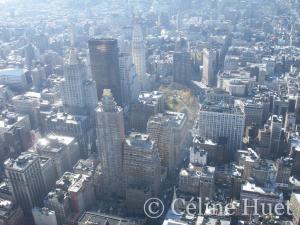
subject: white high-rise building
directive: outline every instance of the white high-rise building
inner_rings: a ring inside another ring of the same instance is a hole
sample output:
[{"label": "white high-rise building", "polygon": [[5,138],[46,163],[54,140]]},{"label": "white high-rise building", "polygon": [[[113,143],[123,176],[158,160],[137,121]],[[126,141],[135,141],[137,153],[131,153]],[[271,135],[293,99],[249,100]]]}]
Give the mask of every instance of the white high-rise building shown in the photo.
[{"label": "white high-rise building", "polygon": [[66,112],[73,114],[86,114],[89,109],[91,111],[96,108],[98,100],[96,90],[96,83],[92,80],[88,78],[87,69],[85,65],[78,57],[74,48],[72,48],[69,53],[69,56],[66,61],[64,67],[64,78],[61,84],[61,90],[64,107]]},{"label": "white high-rise building", "polygon": [[123,144],[125,140],[125,130],[124,125],[123,112],[122,108],[118,106],[114,99],[110,90],[108,89],[104,89],[102,99],[98,106],[96,110],[96,124],[97,142],[97,146],[98,152],[102,167],[103,179],[103,187],[102,189],[104,194],[107,195],[111,194],[115,196],[119,196],[123,194],[122,181],[123,177],[122,164],[123,148]]},{"label": "white high-rise building", "polygon": [[212,103],[208,104],[202,104],[199,113],[198,126],[199,136],[211,139],[215,142],[222,142],[223,139],[227,151],[226,156],[230,157],[234,157],[233,156],[237,149],[241,148],[245,123],[245,115],[239,107],[225,105],[219,104]]},{"label": "white high-rise building", "polygon": [[216,86],[217,80],[217,76],[216,72],[217,66],[217,52],[214,50],[203,49],[203,75],[202,80],[207,86],[211,87]]},{"label": "white high-rise building", "polygon": [[137,100],[141,89],[140,84],[140,83],[137,76],[135,67],[133,63],[132,57],[130,53],[130,45],[129,41],[119,40],[120,46],[119,62],[120,72],[120,77],[121,87],[122,101],[123,105],[126,105]]},{"label": "white high-rise building", "polygon": [[143,87],[145,85],[146,73],[146,52],[144,40],[142,31],[141,26],[137,25],[135,25],[133,29],[132,42],[132,54],[133,64],[134,64],[136,68],[136,72],[138,76],[139,80]]}]

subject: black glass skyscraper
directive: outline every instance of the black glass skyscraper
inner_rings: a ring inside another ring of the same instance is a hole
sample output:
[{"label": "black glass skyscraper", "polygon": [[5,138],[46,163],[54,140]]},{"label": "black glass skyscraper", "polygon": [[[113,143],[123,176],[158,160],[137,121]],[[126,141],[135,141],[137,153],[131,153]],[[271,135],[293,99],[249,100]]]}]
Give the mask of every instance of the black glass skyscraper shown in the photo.
[{"label": "black glass skyscraper", "polygon": [[100,99],[104,89],[111,89],[112,92],[118,105],[121,105],[121,95],[120,78],[119,69],[118,48],[118,44],[116,39],[90,39],[89,42],[89,49],[91,70],[93,78],[96,82],[98,99]]}]

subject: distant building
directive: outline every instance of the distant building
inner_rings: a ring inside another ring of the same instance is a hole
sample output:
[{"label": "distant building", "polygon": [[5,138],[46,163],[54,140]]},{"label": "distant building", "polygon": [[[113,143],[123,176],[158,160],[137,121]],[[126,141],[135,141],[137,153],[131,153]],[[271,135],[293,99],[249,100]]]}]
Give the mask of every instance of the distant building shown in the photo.
[{"label": "distant building", "polygon": [[91,177],[92,182],[95,189],[95,193],[98,197],[101,191],[103,181],[102,180],[102,171],[101,164],[96,160],[92,158],[89,158],[85,160],[81,159],[77,162],[73,168],[74,173],[79,174],[86,175],[90,177]]},{"label": "distant building", "polygon": [[89,43],[90,65],[93,78],[96,82],[97,92],[98,98],[100,101],[104,89],[111,89],[114,96],[118,105],[121,105],[122,100],[121,95],[121,89],[119,69],[118,48],[118,44],[116,39],[90,39],[88,45]]},{"label": "distant building", "polygon": [[288,188],[289,182],[291,175],[292,170],[293,160],[292,158],[281,158],[276,161],[277,171],[276,183],[279,187],[285,189],[283,188]]},{"label": "distant building", "polygon": [[270,147],[269,151],[271,155],[269,157],[273,158],[277,157],[280,152],[279,151],[280,144],[281,138],[281,133],[283,125],[282,118],[275,115],[274,114],[271,118],[271,132]]},{"label": "distant building", "polygon": [[28,85],[26,79],[26,75],[25,77],[26,70],[22,69],[6,68],[8,69],[1,69],[0,72],[0,84],[5,85],[6,85],[12,89],[13,90],[20,91],[25,91]]},{"label": "distant building", "polygon": [[144,132],[146,131],[147,123],[150,117],[155,115],[159,113],[163,113],[164,112],[164,108],[165,102],[164,94],[158,91],[153,91],[155,92],[142,92],[140,93],[138,98],[138,102],[135,103],[131,105],[130,112],[130,125],[131,129],[140,132]]},{"label": "distant building", "polygon": [[42,88],[46,81],[46,75],[45,68],[40,65],[38,65],[38,66],[31,70],[32,84],[35,91],[41,91]]},{"label": "distant building", "polygon": [[121,82],[122,100],[123,106],[126,105],[130,104],[138,99],[138,96],[140,92],[141,86],[138,79],[132,59],[131,55],[129,53],[125,52],[126,53],[121,53],[119,56],[120,76]]},{"label": "distant building", "polygon": [[126,191],[126,203],[128,212],[134,214],[139,214],[144,213],[142,209],[144,204],[147,199],[154,196],[158,196],[160,192],[162,184],[162,175],[163,169],[161,166],[158,149],[154,141],[150,139],[149,135],[138,133],[131,133],[125,142],[124,151],[124,168]]},{"label": "distant building", "polygon": [[40,103],[41,94],[37,92],[27,92],[21,95],[17,95],[12,98],[12,102],[16,112],[22,114],[28,115],[33,129],[37,129],[39,127],[38,110]]},{"label": "distant building", "polygon": [[187,126],[187,117],[184,113],[180,113],[168,111],[167,112],[153,116],[150,118],[147,124],[147,133],[149,133],[152,139],[156,142],[159,149],[160,156],[163,167],[164,165],[168,170],[169,176],[174,176],[184,156],[184,149],[186,148]]},{"label": "distant building", "polygon": [[143,35],[142,30],[140,25],[134,25],[132,37],[132,55],[133,63],[135,66],[137,75],[143,91],[144,89],[145,91],[146,82],[145,77],[146,79],[146,50]]},{"label": "distant building", "polygon": [[44,118],[45,132],[47,134],[53,134],[58,135],[75,137],[79,145],[80,153],[80,158],[87,158],[91,153],[93,146],[95,149],[95,132],[92,126],[92,121],[89,116],[81,115],[73,115],[65,113],[59,112],[57,113],[51,109],[50,110],[46,109],[42,118]]},{"label": "distant building", "polygon": [[222,142],[221,138],[217,141],[219,142],[214,142],[210,139],[201,137],[196,135],[193,139],[193,143],[191,147],[190,146],[190,151],[199,152],[201,152],[203,149],[207,154],[206,159],[208,163],[212,163],[221,164],[225,162],[226,162],[225,157],[225,147]]},{"label": "distant building", "polygon": [[13,112],[7,110],[3,110],[0,119],[0,135],[1,139],[0,143],[1,143],[0,147],[1,151],[0,156],[0,161],[3,162],[9,157],[17,157],[20,153],[26,151],[32,144],[31,127],[28,115],[23,115]]},{"label": "distant building", "polygon": [[173,70],[174,82],[176,82],[182,84],[189,84],[187,83],[191,80],[192,72],[192,64],[191,57],[190,53],[186,52],[175,52],[173,56]]},{"label": "distant building", "polygon": [[254,207],[250,206],[254,206],[257,202],[257,213],[262,213],[262,205],[266,205],[269,204],[271,205],[271,209],[273,210],[276,204],[282,203],[282,200],[279,193],[274,186],[266,187],[261,187],[254,184],[255,183],[246,182],[246,183],[242,185],[241,194],[240,193],[241,209],[242,209],[241,213],[243,213],[249,216],[250,217],[254,212],[255,214]]},{"label": "distant building", "polygon": [[300,194],[298,193],[292,193],[290,201],[290,208],[293,214],[293,225],[299,225],[300,223]]},{"label": "distant building", "polygon": [[36,208],[36,207],[32,209],[32,212],[34,220],[35,225],[58,225],[57,222],[55,212],[50,210],[47,208]]},{"label": "distant building", "polygon": [[82,213],[94,204],[95,200],[95,192],[93,184],[92,179],[93,178],[88,175],[78,174],[67,172],[56,182],[56,187],[64,190],[68,192],[70,196],[71,204],[71,208],[72,212],[81,214]]},{"label": "distant building", "polygon": [[200,198],[204,200],[209,199],[213,199],[215,192],[215,169],[214,167],[206,166],[199,166],[195,164],[190,163],[188,167],[181,170],[179,176],[179,189],[184,192],[190,193],[200,197]]},{"label": "distant building", "polygon": [[43,138],[39,139],[34,149],[39,155],[51,158],[56,169],[56,176],[59,177],[63,175],[67,171],[71,171],[73,167],[80,157],[80,153],[78,144],[75,138],[71,137],[56,135],[50,134]]},{"label": "distant building", "polygon": [[68,57],[64,65],[64,78],[61,82],[61,93],[65,112],[78,115],[83,114],[91,114],[96,107],[98,101],[95,81],[92,80],[87,77],[87,69],[84,63],[82,63],[76,54],[75,49],[71,49]]},{"label": "distant building", "polygon": [[263,105],[261,102],[257,102],[249,100],[248,101],[240,102],[240,106],[242,111],[245,115],[245,126],[250,126],[254,124],[258,127],[259,127],[262,125],[263,121]]},{"label": "distant building", "polygon": [[93,212],[85,212],[80,218],[78,222],[78,225],[82,225],[99,224],[108,225],[113,224],[132,225],[140,225],[142,224],[125,218],[116,217],[99,213]]},{"label": "distant building", "polygon": [[198,128],[199,136],[211,139],[215,142],[218,142],[220,138],[225,139],[226,142],[225,147],[226,151],[225,153],[225,157],[230,158],[234,155],[237,149],[241,148],[242,141],[245,124],[245,114],[241,111],[239,107],[236,107],[224,104],[208,103],[202,104],[199,112],[198,123]]},{"label": "distant building", "polygon": [[204,49],[203,52],[203,75],[202,80],[207,86],[212,87],[216,86],[217,82],[217,52],[214,50]]},{"label": "distant building", "polygon": [[20,225],[24,221],[24,217],[22,209],[11,201],[9,200],[4,199],[0,198],[0,224],[5,225]]},{"label": "distant building", "polygon": [[70,196],[68,192],[61,189],[56,188],[55,190],[49,192],[44,199],[44,206],[48,208],[49,210],[54,211],[56,216],[57,222],[58,225],[63,225],[67,223],[71,216],[71,201]]},{"label": "distant building", "polygon": [[13,193],[17,202],[22,208],[25,214],[31,214],[31,209],[35,206],[41,206],[43,197],[44,197],[46,191],[42,174],[42,171],[38,156],[32,153],[24,152],[16,159],[9,159],[5,161],[5,172],[13,191]]}]

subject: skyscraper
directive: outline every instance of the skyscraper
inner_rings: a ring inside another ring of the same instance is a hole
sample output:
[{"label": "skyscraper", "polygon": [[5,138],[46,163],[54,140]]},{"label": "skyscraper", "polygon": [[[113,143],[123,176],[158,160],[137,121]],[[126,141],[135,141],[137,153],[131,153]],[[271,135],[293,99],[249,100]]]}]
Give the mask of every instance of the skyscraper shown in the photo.
[{"label": "skyscraper", "polygon": [[281,137],[282,123],[282,117],[278,117],[277,115],[273,115],[271,118],[271,133],[270,144],[270,148],[269,152],[272,154],[268,157],[274,158],[278,156],[279,152],[280,149],[279,149]]},{"label": "skyscraper", "polygon": [[237,107],[213,103],[201,104],[201,108],[199,114],[198,125],[199,135],[205,138],[209,138],[216,142],[220,141],[220,138],[226,140],[226,151],[225,155],[230,158],[232,157],[236,150],[240,148],[242,143],[244,129],[245,123],[245,115],[238,106]]},{"label": "skyscraper", "polygon": [[96,124],[97,142],[97,146],[99,157],[101,161],[102,168],[103,174],[103,190],[105,194],[122,195],[122,172],[123,174],[122,167],[123,145],[125,138],[125,133],[123,116],[123,112],[122,108],[117,105],[110,90],[104,88],[102,100],[96,110]]},{"label": "skyscraper", "polygon": [[15,199],[19,203],[23,210],[25,214],[31,214],[31,209],[35,206],[41,206],[43,197],[46,193],[40,162],[38,156],[32,153],[24,152],[15,160],[9,158],[4,164],[5,168],[5,172],[8,179],[12,188]]},{"label": "skyscraper", "polygon": [[64,65],[64,78],[61,84],[61,91],[65,112],[73,114],[86,114],[90,112],[96,108],[97,104],[96,85],[93,80],[88,79],[87,74],[87,69],[84,64],[79,59],[74,48],[72,48],[69,53],[69,55]]},{"label": "skyscraper", "polygon": [[162,169],[159,155],[159,151],[155,143],[148,134],[138,133],[131,133],[125,142],[124,147],[124,170],[126,190],[126,206],[128,212],[136,214],[143,213],[143,206],[145,202],[149,197],[153,196],[157,196],[159,194],[162,182],[161,183],[162,175]]},{"label": "skyscraper", "polygon": [[192,65],[190,53],[186,52],[175,52],[173,56],[173,68],[174,82],[180,83],[182,84],[186,84],[190,81],[192,73]]},{"label": "skyscraper", "polygon": [[203,51],[203,75],[202,80],[207,86],[212,87],[216,85],[217,81],[216,71],[217,69],[217,53],[215,50],[209,49],[211,50],[205,49]]},{"label": "skyscraper", "polygon": [[167,112],[158,114],[151,117],[150,118],[147,124],[147,133],[149,133],[152,139],[157,143],[159,150],[162,163],[168,170],[168,174],[171,178],[175,176],[176,169],[180,164],[183,158],[183,149],[185,148],[187,133],[187,118],[186,114],[168,111]]},{"label": "skyscraper", "polygon": [[156,143],[152,140],[148,134],[138,133],[131,133],[125,142],[124,149],[124,169],[126,180],[126,184],[128,187],[133,186],[137,186],[150,187],[154,194],[158,194],[160,189],[161,181],[161,165],[159,153]]},{"label": "skyscraper", "polygon": [[144,40],[142,30],[140,25],[135,25],[133,29],[132,42],[132,52],[133,64],[134,64],[136,68],[136,72],[138,76],[138,78],[142,86],[143,89],[145,84],[144,84],[146,77],[146,53]]},{"label": "skyscraper", "polygon": [[111,89],[111,90],[119,106],[122,102],[121,95],[121,90],[119,69],[118,46],[117,39],[90,39],[88,45],[89,43],[89,50],[91,71],[93,78],[96,82],[97,91],[98,99],[100,99],[104,89]]},{"label": "skyscraper", "polygon": [[122,52],[119,56],[120,71],[121,85],[122,97],[122,101],[123,105],[126,105],[137,100],[140,90],[140,84],[137,77],[135,67],[132,62],[132,58],[130,54],[126,52]]}]

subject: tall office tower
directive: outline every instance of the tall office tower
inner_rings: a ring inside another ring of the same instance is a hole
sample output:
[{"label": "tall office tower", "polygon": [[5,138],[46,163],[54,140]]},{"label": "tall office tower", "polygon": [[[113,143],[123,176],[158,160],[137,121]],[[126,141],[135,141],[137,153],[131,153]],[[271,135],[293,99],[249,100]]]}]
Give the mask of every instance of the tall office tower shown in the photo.
[{"label": "tall office tower", "polygon": [[278,117],[277,115],[273,115],[271,118],[271,132],[270,145],[269,153],[270,153],[269,157],[274,158],[278,156],[279,152],[280,148],[279,150],[281,138],[282,124],[283,124],[282,120],[282,117]]},{"label": "tall office tower", "polygon": [[215,142],[219,142],[221,138],[226,142],[225,149],[225,156],[229,159],[233,157],[236,150],[240,149],[242,142],[245,123],[245,115],[239,107],[224,105],[220,103],[219,104],[211,103],[202,104],[199,112],[198,125],[198,131],[200,136],[211,139]]},{"label": "tall office tower", "polygon": [[33,45],[31,43],[26,46],[25,46],[24,50],[25,56],[25,65],[28,70],[31,70],[34,62],[34,60],[38,60],[39,58],[39,52],[37,48]]},{"label": "tall office tower", "polygon": [[104,88],[102,100],[96,110],[96,124],[97,142],[97,146],[99,157],[101,161],[102,168],[103,174],[103,190],[105,194],[122,195],[122,180],[123,176],[122,165],[123,145],[125,138],[125,132],[123,116],[123,112],[122,108],[117,105],[110,90]]},{"label": "tall office tower", "polygon": [[166,112],[163,114],[158,114],[151,117],[148,122],[147,127],[147,133],[149,133],[151,137],[157,144],[160,152],[160,156],[162,161],[162,165],[168,169],[168,174],[170,177],[174,177],[177,169],[183,159],[183,155],[186,141],[187,129],[187,117],[184,113],[170,112]]},{"label": "tall office tower", "polygon": [[[149,134],[135,133],[131,133],[125,142],[124,149],[124,169],[125,177],[126,195],[126,199],[127,209],[129,209],[129,212],[138,212],[143,209],[144,202],[151,196],[156,196],[159,194],[161,186],[162,170],[160,158],[159,151],[155,142],[151,140]],[[131,195],[134,193],[134,196]]]},{"label": "tall office tower", "polygon": [[145,132],[146,131],[147,123],[150,117],[156,114],[164,112],[165,100],[163,93],[158,91],[155,91],[151,92],[141,92],[136,103],[132,104],[130,110],[130,125],[131,129],[137,131],[141,132]]},{"label": "tall office tower", "polygon": [[192,70],[192,66],[191,57],[189,52],[175,52],[173,56],[173,68],[174,82],[180,83],[182,84],[186,84],[191,80]]},{"label": "tall office tower", "polygon": [[5,168],[5,172],[10,184],[12,188],[13,194],[17,202],[19,203],[25,214],[30,215],[32,208],[36,206],[41,206],[43,198],[46,193],[46,191],[42,174],[42,171],[38,155],[32,154],[34,153],[24,152],[16,159],[10,159],[6,160],[4,164]]},{"label": "tall office tower", "polygon": [[35,90],[39,92],[41,91],[43,84],[46,80],[47,79],[46,76],[45,68],[40,65],[36,66],[31,72],[32,82],[34,89]]},{"label": "tall office tower", "polygon": [[40,93],[36,92],[27,92],[21,95],[17,95],[12,98],[12,101],[15,111],[20,114],[27,115],[29,116],[30,122],[31,125],[33,129],[37,129],[39,126],[39,122],[40,122],[37,115],[38,115],[38,111],[37,108],[39,107],[40,103],[40,97],[41,97]]},{"label": "tall office tower", "polygon": [[123,105],[127,105],[137,100],[140,90],[140,82],[139,84],[138,78],[136,74],[135,68],[132,62],[132,58],[130,54],[127,52],[122,52],[119,57],[120,74],[121,84],[122,101]]},{"label": "tall office tower", "polygon": [[299,124],[300,122],[300,91],[298,91],[296,97],[295,108],[296,124]]},{"label": "tall office tower", "polygon": [[146,52],[144,40],[142,30],[140,26],[141,25],[135,25],[133,29],[132,40],[132,52],[133,64],[134,64],[136,68],[136,72],[138,76],[138,78],[142,86],[143,91],[144,90],[146,83],[145,85],[146,79]]},{"label": "tall office tower", "polygon": [[111,89],[114,96],[118,105],[121,105],[121,87],[120,82],[118,50],[118,44],[116,39],[91,39],[88,44],[89,44],[90,65],[93,78],[96,82],[97,91],[98,99],[100,99],[104,89]]},{"label": "tall office tower", "polygon": [[217,52],[214,50],[203,49],[203,75],[202,80],[207,86],[212,87],[216,86],[217,80]]},{"label": "tall office tower", "polygon": [[260,127],[263,123],[263,106],[262,102],[253,100],[247,100],[245,101],[237,101],[242,111],[245,115],[245,126],[250,126],[255,124],[256,127]]},{"label": "tall office tower", "polygon": [[0,118],[0,133],[1,139],[0,144],[1,142],[0,149],[0,162],[3,163],[7,158],[12,157],[17,157],[21,152],[25,151],[32,145],[31,132],[31,127],[29,119],[27,115],[18,114],[13,112],[9,112],[8,110],[2,110]]},{"label": "tall office tower", "polygon": [[74,48],[71,48],[67,59],[64,65],[64,78],[61,82],[61,91],[65,112],[72,114],[87,114],[93,111],[96,107],[98,102],[96,88],[96,83],[92,80],[88,79],[87,74],[87,69],[84,63],[80,61],[78,57]]}]

